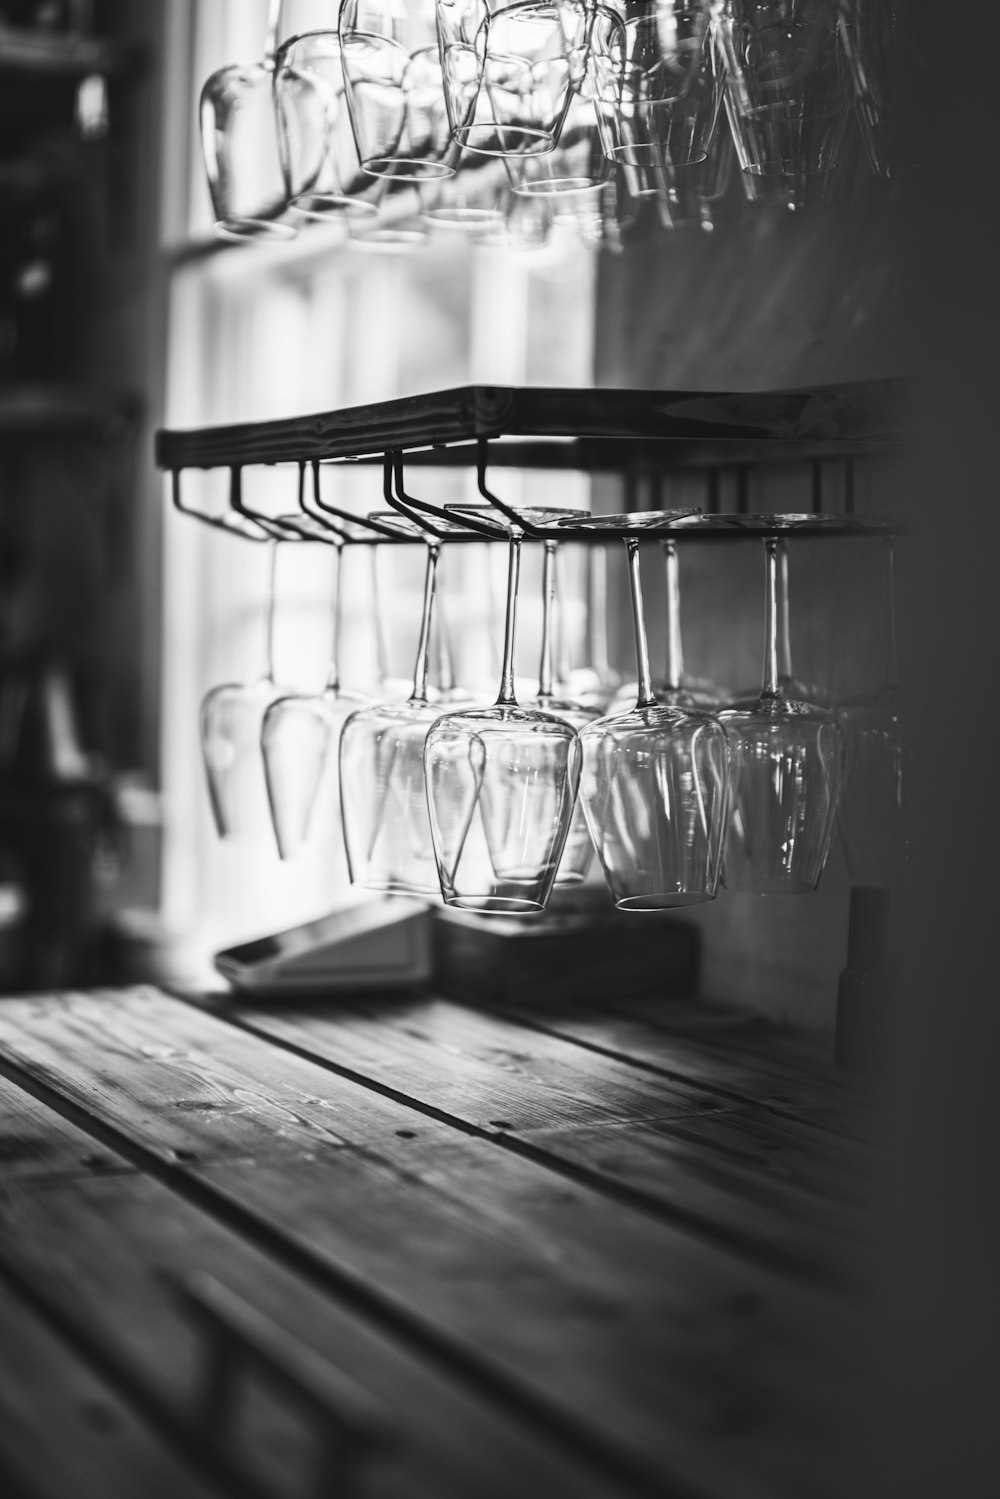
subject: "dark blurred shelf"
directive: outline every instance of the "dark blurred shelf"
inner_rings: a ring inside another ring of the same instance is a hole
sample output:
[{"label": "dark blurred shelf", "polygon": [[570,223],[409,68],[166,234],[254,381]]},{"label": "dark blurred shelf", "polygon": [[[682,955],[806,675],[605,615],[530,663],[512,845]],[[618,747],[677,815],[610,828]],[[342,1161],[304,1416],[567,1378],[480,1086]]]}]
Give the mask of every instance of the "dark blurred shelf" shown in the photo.
[{"label": "dark blurred shelf", "polygon": [[135,70],[141,59],[141,50],[132,44],[119,41],[62,33],[48,33],[14,28],[0,24],[0,78],[5,74],[17,74],[48,78],[78,79],[98,75],[110,78],[126,76]]},{"label": "dark blurred shelf", "polygon": [[17,384],[0,387],[0,442],[43,439],[49,436],[74,436],[99,439],[109,442],[124,440],[133,435],[142,409],[141,399],[133,394],[97,395],[83,388],[67,385]]}]

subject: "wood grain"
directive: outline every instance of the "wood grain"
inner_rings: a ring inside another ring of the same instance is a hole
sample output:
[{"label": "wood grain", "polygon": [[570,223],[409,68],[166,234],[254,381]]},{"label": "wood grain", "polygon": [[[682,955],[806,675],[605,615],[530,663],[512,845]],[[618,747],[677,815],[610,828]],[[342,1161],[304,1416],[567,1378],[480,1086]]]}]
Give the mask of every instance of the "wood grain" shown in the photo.
[{"label": "wood grain", "polygon": [[0,1077],[0,1192],[13,1182],[36,1176],[71,1175],[87,1175],[131,1169],[126,1162],[101,1146],[83,1131],[61,1118],[45,1105],[5,1078]]},{"label": "wood grain", "polygon": [[758,1243],[760,1252],[809,1274],[825,1265],[834,1274],[838,1243],[863,1236],[857,1203],[867,1176],[860,1152],[803,1124],[635,1066],[493,1014],[486,1016],[442,1000],[418,999],[399,1003],[355,1002],[330,1013],[317,1006],[225,1005],[217,1011],[245,1028],[391,1090],[419,1106],[543,1155],[548,1165],[569,1167],[617,1194],[629,1187],[638,1202],[685,1215],[707,1229]]},{"label": "wood grain", "polygon": [[584,1453],[662,1487],[727,1496],[823,1496],[836,1494],[836,1427],[852,1385],[851,1340],[859,1315],[851,1303],[807,1291],[601,1194],[295,1056],[152,991],[8,1001],[0,1012],[0,1048],[11,1064],[110,1132],[185,1193],[266,1245],[270,1252],[353,1301],[367,1315],[515,1409],[537,1412]]}]

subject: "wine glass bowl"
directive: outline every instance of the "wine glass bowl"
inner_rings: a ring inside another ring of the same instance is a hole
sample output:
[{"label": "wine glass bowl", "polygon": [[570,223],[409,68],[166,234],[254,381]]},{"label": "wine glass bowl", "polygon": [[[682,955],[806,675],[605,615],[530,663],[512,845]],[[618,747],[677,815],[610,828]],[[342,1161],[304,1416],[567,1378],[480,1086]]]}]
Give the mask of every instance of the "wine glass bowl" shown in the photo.
[{"label": "wine glass bowl", "polygon": [[253,684],[226,683],[212,688],[203,698],[200,709],[200,737],[212,814],[219,838],[240,839],[257,835],[265,828],[267,802],[260,748],[262,722],[269,707],[282,693],[271,680],[263,679]]},{"label": "wine glass bowl", "polygon": [[817,705],[788,699],[782,689],[779,671],[781,657],[779,537],[772,533],[764,537],[766,560],[765,641],[763,680],[760,695],[751,707],[725,709],[719,716],[729,738],[733,783],[733,810],[724,858],[724,883],[727,889],[762,894],[807,893],[817,887],[827,860],[844,774],[844,739],[835,714]]},{"label": "wine glass bowl", "polygon": [[569,833],[580,774],[580,743],[575,729],[561,717],[500,702],[493,707],[439,717],[428,733],[424,761],[432,830],[438,854],[441,893],[447,904],[488,914],[525,914],[544,910],[552,890]]},{"label": "wine glass bowl", "polygon": [[355,712],[344,725],[340,749],[341,810],[351,883],[384,892],[439,895],[440,887],[429,822],[423,763],[424,746],[430,727],[443,715],[441,706],[411,701],[373,705]]},{"label": "wine glass bowl", "polygon": [[455,169],[449,157],[452,144],[446,106],[433,0],[410,0],[406,6],[378,6],[362,0],[344,0],[340,10],[339,26],[348,109],[363,170],[371,175],[418,182],[452,175]]},{"label": "wine glass bowl", "polygon": [[337,30],[299,35],[280,48],[275,61],[274,96],[280,151],[290,206],[308,218],[325,219],[338,214],[372,217],[379,211],[377,185],[361,168],[347,110],[341,46]]},{"label": "wine glass bowl", "polygon": [[605,877],[618,908],[637,911],[661,910],[711,900],[717,895],[730,802],[730,765],[727,735],[716,717],[700,709],[660,706],[652,689],[643,609],[638,540],[686,520],[696,511],[689,509],[591,517],[586,528],[620,533],[628,555],[637,673],[636,703],[630,711],[598,719],[580,730],[583,759],[580,798]]},{"label": "wine glass bowl", "polygon": [[717,895],[729,805],[729,753],[725,731],[713,715],[694,709],[669,708],[653,704],[593,722],[579,731],[584,758],[580,797],[605,878],[618,908],[636,911],[660,910],[708,901]]},{"label": "wine glass bowl", "polygon": [[280,157],[273,95],[274,63],[270,58],[260,62],[231,64],[218,70],[207,79],[200,95],[199,114],[203,160],[213,209],[217,236],[229,240],[294,238],[295,228],[282,220],[288,201],[286,181]]},{"label": "wine glass bowl", "polygon": [[549,152],[555,147],[574,94],[559,4],[539,0],[519,0],[498,4],[493,0],[439,0],[438,26],[449,120],[453,141],[463,149],[482,154],[500,156]]},{"label": "wine glass bowl", "polygon": [[817,889],[828,855],[844,768],[843,738],[834,714],[811,704],[791,702],[780,695],[770,698],[762,696],[754,708],[725,710],[719,716],[729,737],[733,771],[733,814],[725,852],[724,884],[728,890],[765,894],[806,893]]},{"label": "wine glass bowl", "polygon": [[322,694],[313,696],[290,694],[274,698],[264,711],[260,733],[266,787],[276,841],[281,859],[292,858],[307,840],[323,781],[336,762],[338,741],[346,718],[368,701],[359,695],[328,687]]}]

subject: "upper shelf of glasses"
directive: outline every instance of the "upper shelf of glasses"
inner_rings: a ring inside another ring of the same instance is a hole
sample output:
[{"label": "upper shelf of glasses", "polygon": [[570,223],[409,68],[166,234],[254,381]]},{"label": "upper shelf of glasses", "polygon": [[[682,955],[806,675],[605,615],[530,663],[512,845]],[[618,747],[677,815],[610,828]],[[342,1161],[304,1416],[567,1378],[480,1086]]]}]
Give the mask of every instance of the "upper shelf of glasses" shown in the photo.
[{"label": "upper shelf of glasses", "polygon": [[490,465],[623,472],[682,466],[708,467],[892,453],[903,442],[903,381],[883,380],[754,393],[685,392],[639,389],[588,389],[473,385],[297,418],[156,434],[156,461],[163,470],[229,468],[260,464],[380,460],[390,451],[427,464],[469,463],[469,447],[488,440]]}]

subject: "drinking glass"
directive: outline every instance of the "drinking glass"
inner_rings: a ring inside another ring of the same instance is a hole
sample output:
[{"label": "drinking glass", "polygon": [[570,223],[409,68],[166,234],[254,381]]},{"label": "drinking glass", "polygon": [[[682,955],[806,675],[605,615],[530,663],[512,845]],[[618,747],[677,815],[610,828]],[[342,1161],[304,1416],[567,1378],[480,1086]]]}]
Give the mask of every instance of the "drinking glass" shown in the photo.
[{"label": "drinking glass", "polygon": [[339,26],[348,109],[360,160],[365,173],[408,181],[423,181],[453,174],[455,167],[449,156],[451,142],[437,38],[435,0],[345,0],[341,7]]},{"label": "drinking glass", "polygon": [[[499,199],[498,182],[493,169],[503,170],[498,163],[487,163],[486,168],[472,169],[468,164],[453,176],[420,186],[418,190],[421,206],[421,217],[435,228],[476,231],[502,223],[504,209]],[[462,154],[456,146],[455,151],[456,161]]]},{"label": "drinking glass", "polygon": [[275,40],[279,0],[271,0],[264,57],[261,61],[234,63],[221,68],[208,77],[200,95],[199,114],[203,160],[214,213],[216,236],[229,240],[295,237],[296,227],[282,220],[289,198],[280,154],[274,104]]},{"label": "drinking glass", "polygon": [[538,0],[516,0],[506,4],[493,0],[438,0],[437,13],[446,100],[452,139],[464,149],[488,155],[531,154],[554,149],[574,94],[559,5]]},{"label": "drinking glass", "polygon": [[719,716],[729,737],[733,769],[733,817],[725,853],[724,883],[728,889],[765,894],[803,893],[816,889],[827,859],[844,773],[844,740],[835,715],[817,705],[787,699],[779,681],[778,538],[765,536],[767,578],[764,664],[762,688],[754,706],[724,710]]},{"label": "drinking glass", "polygon": [[722,99],[722,81],[711,39],[714,0],[647,0],[628,7],[626,19],[612,26],[609,18],[601,17],[607,40],[590,48],[588,63],[605,153],[613,159],[635,166],[669,169],[701,161],[707,156],[717,125]]},{"label": "drinking glass", "polygon": [[[553,644],[556,585],[556,554],[558,543],[551,539],[544,541],[543,581],[543,606],[538,691],[530,706],[563,719],[579,732],[584,726],[600,716],[601,709],[564,695],[563,685],[554,683],[553,662]],[[555,882],[556,886],[579,884],[585,879],[593,858],[593,845],[581,803],[578,798]],[[578,512],[576,518],[585,518],[588,512]]]},{"label": "drinking glass", "polygon": [[717,52],[725,78],[726,109],[742,171],[787,190],[789,206],[802,206],[825,199],[839,158],[854,97],[847,52],[840,23],[840,0],[781,0],[778,4],[762,5],[753,0],[724,0],[717,22]]},{"label": "drinking glass", "polygon": [[286,694],[275,699],[265,710],[261,730],[261,748],[270,813],[280,856],[284,861],[292,857],[307,840],[320,788],[331,765],[335,766],[338,740],[345,717],[369,701],[359,694],[344,691],[340,682],[339,651],[341,612],[341,583],[343,540],[334,540],[333,544],[334,564],[331,655],[325,687],[320,694]]},{"label": "drinking glass", "polygon": [[283,694],[274,677],[274,643],[277,541],[270,541],[265,632],[265,657],[263,674],[253,683],[225,683],[211,689],[203,699],[200,711],[200,735],[210,801],[217,832],[221,838],[233,839],[255,835],[266,820],[266,794],[260,748],[262,721],[268,706]]},{"label": "drinking glass", "polygon": [[594,518],[589,524],[622,533],[628,555],[638,680],[636,704],[631,711],[597,720],[580,730],[583,764],[580,794],[591,835],[616,906],[627,911],[653,911],[704,902],[716,897],[730,804],[730,759],[726,733],[717,717],[699,708],[659,705],[652,689],[643,608],[639,562],[639,536],[690,512],[677,511]]},{"label": "drinking glass", "polygon": [[574,93],[564,121],[557,146],[550,152],[509,155],[504,158],[513,192],[528,194],[544,194],[561,196],[601,191],[612,175],[614,165],[604,154],[593,102]]},{"label": "drinking glass", "polygon": [[907,20],[907,7],[898,0],[840,0],[840,22],[855,91],[855,112],[870,167],[875,176],[890,178],[897,175],[901,162],[900,119],[911,40]]},{"label": "drinking glass", "polygon": [[846,740],[847,772],[838,812],[838,823],[851,881],[857,885],[889,887],[898,872],[905,848],[903,750],[899,711],[899,675],[895,627],[893,543],[891,537],[884,538],[887,579],[886,655],[881,686],[875,694],[854,698],[841,705],[837,713]]},{"label": "drinking glass", "polygon": [[662,226],[669,230],[692,227],[711,234],[726,211],[724,205],[733,179],[735,150],[730,129],[717,129],[707,156],[699,162],[675,166],[665,173],[665,191],[657,194],[659,215]]},{"label": "drinking glass", "polygon": [[[339,214],[374,216],[378,210],[378,183],[362,171],[347,109],[340,38],[336,29],[336,5],[324,6],[333,12],[334,29],[312,31],[292,37],[277,49],[274,78],[274,101],[277,114],[279,145],[290,205],[308,218],[324,219]],[[299,25],[311,17],[297,14]]]},{"label": "drinking glass", "polygon": [[[513,686],[518,585],[523,531],[511,525],[509,533],[508,586],[502,676],[497,702],[490,708],[451,713],[439,718],[427,734],[424,763],[430,819],[442,895],[447,904],[489,914],[528,914],[544,910],[553,887],[571,825],[579,777],[580,745],[576,730],[562,718],[540,710],[518,706]],[[530,525],[563,513],[533,511],[524,513]]]},{"label": "drinking glass", "polygon": [[555,217],[551,199],[545,194],[515,194],[508,184],[498,195],[499,218],[483,224],[474,241],[476,246],[526,254],[544,250],[549,242]]},{"label": "drinking glass", "polygon": [[430,727],[442,716],[442,707],[429,701],[428,682],[432,621],[441,542],[415,527],[399,523],[404,534],[423,535],[428,545],[422,616],[411,694],[406,701],[382,703],[358,710],[345,723],[340,744],[340,781],[343,827],[351,882],[385,892],[438,895],[439,884],[424,781],[424,746]]}]

